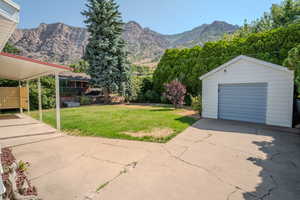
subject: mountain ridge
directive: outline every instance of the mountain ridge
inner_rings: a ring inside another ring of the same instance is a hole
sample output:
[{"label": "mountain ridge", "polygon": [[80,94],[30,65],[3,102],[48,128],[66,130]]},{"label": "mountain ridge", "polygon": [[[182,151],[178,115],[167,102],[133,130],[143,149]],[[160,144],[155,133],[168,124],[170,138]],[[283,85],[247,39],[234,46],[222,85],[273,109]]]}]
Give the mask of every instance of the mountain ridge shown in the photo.
[{"label": "mountain ridge", "polygon": [[[148,28],[144,28],[138,23],[134,21],[130,21],[124,24],[124,31],[122,36],[127,43],[127,49],[129,53],[129,58],[130,62],[140,65],[151,65],[157,63],[166,49],[171,48],[188,48],[197,45],[202,45],[208,41],[214,41],[219,39],[226,33],[231,33],[240,28],[236,25],[232,25],[226,22],[220,21],[215,21],[210,24],[204,24],[185,32],[171,35],[161,34]],[[85,48],[88,42],[89,34],[86,28],[71,26],[58,22],[57,23],[49,24],[41,23],[37,28],[23,29],[17,29],[10,39],[13,44],[22,51],[22,55],[36,59],[51,62],[68,65],[77,62],[83,56]]]}]

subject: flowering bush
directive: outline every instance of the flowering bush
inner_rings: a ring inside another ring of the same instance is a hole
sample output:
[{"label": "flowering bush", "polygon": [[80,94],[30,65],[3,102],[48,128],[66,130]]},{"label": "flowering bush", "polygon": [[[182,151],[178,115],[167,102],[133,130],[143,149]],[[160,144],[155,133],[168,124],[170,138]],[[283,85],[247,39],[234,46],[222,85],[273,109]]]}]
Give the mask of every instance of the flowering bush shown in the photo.
[{"label": "flowering bush", "polygon": [[164,95],[174,106],[176,109],[178,106],[182,106],[184,104],[184,100],[186,93],[186,87],[180,82],[176,80],[173,80],[173,81],[167,84],[165,84],[165,91]]}]

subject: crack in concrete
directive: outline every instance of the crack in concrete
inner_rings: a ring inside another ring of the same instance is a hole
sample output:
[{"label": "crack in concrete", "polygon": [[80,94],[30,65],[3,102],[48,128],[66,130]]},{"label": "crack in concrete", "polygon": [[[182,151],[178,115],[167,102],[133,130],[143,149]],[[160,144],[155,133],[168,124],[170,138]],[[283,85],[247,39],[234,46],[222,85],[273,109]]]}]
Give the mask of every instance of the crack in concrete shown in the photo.
[{"label": "crack in concrete", "polygon": [[101,143],[101,144],[115,147],[119,147],[120,148],[132,150],[133,149],[137,149],[145,151],[149,153],[151,153],[153,152],[145,148],[136,147],[132,148],[127,146],[120,145],[108,143]]},{"label": "crack in concrete", "polygon": [[[50,171],[46,172],[45,173],[32,178],[29,180],[35,180],[40,178],[40,177],[48,175],[55,172],[66,168],[70,166],[72,163],[81,158],[86,157],[87,154],[92,151],[93,148],[91,147],[90,149],[81,154],[77,156],[69,162],[66,163],[62,166],[58,168],[52,169],[54,170],[48,170]],[[96,146],[95,144],[94,146]]]},{"label": "crack in concrete", "polygon": [[107,181],[100,185],[99,186],[96,190],[96,191],[91,192],[83,196],[83,199],[86,200],[92,200],[96,198],[96,196],[100,194],[101,190],[108,186],[110,184],[117,179],[122,175],[125,174],[131,170],[132,170],[137,167],[138,162],[136,161],[135,161],[123,166],[125,167],[115,176],[111,179]]},{"label": "crack in concrete", "polygon": [[228,194],[226,200],[230,200],[232,195],[236,193],[236,192],[240,190],[236,188],[234,191]]},{"label": "crack in concrete", "polygon": [[[207,136],[201,139],[194,142],[193,144],[195,144],[203,142],[209,138],[212,137],[213,134],[208,134]],[[181,157],[192,147],[190,146],[182,146],[186,149],[178,156],[180,158]]]},{"label": "crack in concrete", "polygon": [[[210,170],[204,167],[197,164],[192,163],[185,160],[179,157],[172,154],[169,150],[164,147],[162,148],[173,158],[179,161],[184,163],[185,164],[190,166],[195,167],[204,171],[214,177],[220,182],[224,184],[226,184],[230,186],[235,188],[237,190],[244,191],[242,192],[247,192],[246,190],[239,186],[237,186],[224,180],[220,177]],[[257,196],[253,194],[248,194],[256,199]]]},{"label": "crack in concrete", "polygon": [[72,160],[68,163],[67,163],[64,165],[58,168],[51,170],[49,170],[49,171],[37,176],[30,179],[30,180],[34,180],[38,179],[43,176],[45,176],[60,170],[67,168],[69,166],[75,161],[85,156],[85,153],[84,153],[82,154],[81,154]]},{"label": "crack in concrete", "polygon": [[269,196],[270,196],[272,192],[274,189],[275,188],[272,188],[268,190],[268,192],[260,197],[259,197],[254,200],[263,200]]},{"label": "crack in concrete", "polygon": [[224,148],[228,149],[232,151],[243,153],[253,156],[255,156],[261,159],[265,159],[261,156],[256,154],[254,154],[250,152],[245,151],[235,148],[230,147],[225,145],[217,144],[212,142],[208,142],[206,143],[214,146],[222,146]]},{"label": "crack in concrete", "polygon": [[270,178],[273,182],[275,186],[269,189],[268,190],[267,192],[259,197],[258,197],[254,200],[263,200],[269,196],[271,195],[274,190],[278,189],[278,184],[274,177],[271,175],[270,174]]},{"label": "crack in concrete", "polygon": [[213,136],[213,134],[208,134],[207,136],[194,142],[194,144],[203,142]]},{"label": "crack in concrete", "polygon": [[276,153],[271,155],[269,160],[271,160],[272,162],[273,159],[281,154],[282,153],[278,152]]},{"label": "crack in concrete", "polygon": [[84,155],[83,157],[89,158],[99,161],[107,162],[107,163],[119,165],[124,166],[126,166],[126,164],[113,161],[104,159],[98,158],[94,156],[88,156]]},{"label": "crack in concrete", "polygon": [[[218,180],[223,183],[224,183],[233,187],[236,189],[227,196],[227,200],[230,200],[231,196],[235,193],[240,190],[240,191],[247,192],[246,190],[239,186],[237,186],[224,180],[220,177],[214,173],[210,170],[197,164],[192,163],[185,160],[181,158],[188,149],[192,147],[186,147],[186,150],[179,155],[181,156],[176,156],[172,154],[169,150],[164,147],[163,147],[166,152],[172,157],[186,164],[203,170],[209,174],[213,176]],[[269,189],[267,193],[259,197],[257,195],[249,193],[247,194],[258,200],[264,200],[266,197],[270,196],[273,191],[278,188],[278,185],[276,181],[272,175],[270,175],[271,180],[274,182],[275,187]],[[245,153],[252,155],[254,155],[260,158],[260,156],[247,152],[239,150],[240,149],[231,148],[224,145],[220,145],[222,146],[229,149],[240,152]],[[209,136],[203,139],[197,141],[194,143],[206,142],[204,141],[213,135],[211,133]],[[216,146],[218,145],[210,142],[207,142],[207,143],[212,145]],[[276,156],[278,155],[274,155],[272,156]]]}]

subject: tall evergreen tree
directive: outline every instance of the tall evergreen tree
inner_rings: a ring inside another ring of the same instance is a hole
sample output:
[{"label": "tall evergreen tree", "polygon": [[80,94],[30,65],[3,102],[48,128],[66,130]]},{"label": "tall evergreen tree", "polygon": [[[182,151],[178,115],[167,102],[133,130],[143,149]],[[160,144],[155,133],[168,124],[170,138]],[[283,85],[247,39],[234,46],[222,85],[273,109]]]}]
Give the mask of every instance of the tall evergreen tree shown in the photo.
[{"label": "tall evergreen tree", "polygon": [[123,25],[120,12],[118,10],[118,6],[114,0],[87,0],[87,9],[81,13],[86,17],[85,22],[87,26],[90,36],[89,42],[86,48],[84,59],[89,62],[89,67],[88,72],[91,76],[92,83],[96,86],[105,89],[106,100],[108,100],[110,93],[117,93],[125,95],[128,90],[130,79],[130,68],[127,59],[127,53],[125,50],[125,43],[123,39],[122,40]]}]

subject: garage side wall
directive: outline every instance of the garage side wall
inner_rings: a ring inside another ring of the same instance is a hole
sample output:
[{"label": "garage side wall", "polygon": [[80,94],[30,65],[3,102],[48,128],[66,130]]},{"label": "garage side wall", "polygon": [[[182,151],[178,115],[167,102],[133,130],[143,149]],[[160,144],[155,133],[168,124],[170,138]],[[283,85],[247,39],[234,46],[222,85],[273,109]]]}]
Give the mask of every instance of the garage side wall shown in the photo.
[{"label": "garage side wall", "polygon": [[202,99],[203,107],[202,116],[206,118],[211,118],[218,119],[218,85],[221,84],[248,83],[268,83],[267,102],[266,124],[271,125],[288,127],[292,127],[293,103],[294,77],[293,73],[277,70],[254,62],[248,61],[242,59],[228,66],[224,69],[217,72],[209,76],[202,80]]}]

